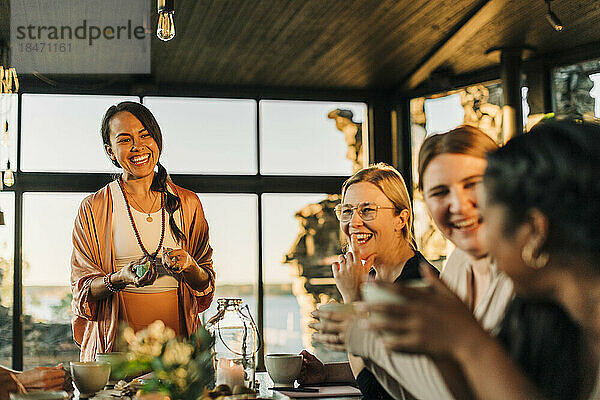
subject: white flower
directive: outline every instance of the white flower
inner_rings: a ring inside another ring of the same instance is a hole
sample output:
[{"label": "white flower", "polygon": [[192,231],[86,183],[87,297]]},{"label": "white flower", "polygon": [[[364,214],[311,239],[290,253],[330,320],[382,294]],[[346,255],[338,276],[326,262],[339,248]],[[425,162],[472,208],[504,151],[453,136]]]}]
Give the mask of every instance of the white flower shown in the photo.
[{"label": "white flower", "polygon": [[185,389],[187,386],[187,373],[186,369],[180,367],[175,370],[172,376],[172,382],[181,389]]},{"label": "white flower", "polygon": [[148,326],[149,335],[151,338],[164,344],[166,342],[170,339],[175,338],[175,331],[172,329],[164,325],[163,321],[157,320]]},{"label": "white flower", "polygon": [[130,327],[128,327],[124,329],[123,334],[123,338],[128,342],[126,343],[131,344],[135,342],[136,340],[136,336],[134,330]]},{"label": "white flower", "polygon": [[175,338],[175,334],[174,330],[165,326],[162,320],[156,320],[146,328],[136,333],[129,327],[124,330],[123,335],[129,346],[129,350],[137,356],[144,358],[151,357],[149,358],[157,357],[161,354],[163,345],[169,340]]},{"label": "white flower", "polygon": [[191,345],[183,343],[176,341],[169,341],[166,346],[162,359],[163,363],[166,367],[177,365],[185,365],[189,362],[194,349]]}]

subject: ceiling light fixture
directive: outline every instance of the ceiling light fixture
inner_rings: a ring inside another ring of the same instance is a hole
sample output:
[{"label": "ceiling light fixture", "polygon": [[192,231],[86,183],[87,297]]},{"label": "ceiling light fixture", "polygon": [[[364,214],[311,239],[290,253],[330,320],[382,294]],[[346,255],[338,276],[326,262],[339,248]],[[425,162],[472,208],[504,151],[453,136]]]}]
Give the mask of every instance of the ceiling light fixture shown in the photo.
[{"label": "ceiling light fixture", "polygon": [[551,9],[551,1],[553,0],[545,0],[545,1],[547,5],[547,12],[545,16],[545,17],[549,23],[553,28],[556,31],[562,31],[564,27],[562,23],[558,17]]},{"label": "ceiling light fixture", "polygon": [[4,174],[3,182],[6,187],[10,187],[14,185],[15,182],[14,173],[10,166],[10,161],[7,161],[7,166],[5,171]]},{"label": "ceiling light fixture", "polygon": [[175,28],[173,16],[174,14],[174,0],[157,0],[157,7],[159,19],[158,20],[157,32],[156,33],[158,38],[163,41],[168,41],[172,39],[175,35]]}]

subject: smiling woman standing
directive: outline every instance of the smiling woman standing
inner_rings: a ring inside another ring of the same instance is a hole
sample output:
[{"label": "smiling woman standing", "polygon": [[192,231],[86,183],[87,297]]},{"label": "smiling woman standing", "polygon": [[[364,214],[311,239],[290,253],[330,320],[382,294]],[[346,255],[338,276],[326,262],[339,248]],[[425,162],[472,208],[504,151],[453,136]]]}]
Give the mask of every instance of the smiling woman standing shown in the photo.
[{"label": "smiling woman standing", "polygon": [[120,323],[125,323],[137,330],[142,329],[155,320],[161,320],[179,335],[188,335],[196,331],[200,323],[198,314],[209,307],[213,297],[215,275],[212,266],[212,250],[209,244],[208,227],[200,201],[195,193],[174,185],[159,160],[162,150],[162,133],[152,113],[143,105],[133,102],[123,102],[109,108],[103,118],[101,132],[105,150],[112,163],[124,171],[117,179],[83,200],[74,225],[71,282],[73,297],[73,332],[75,341],[81,346],[80,360],[93,360],[97,353],[114,351]]}]

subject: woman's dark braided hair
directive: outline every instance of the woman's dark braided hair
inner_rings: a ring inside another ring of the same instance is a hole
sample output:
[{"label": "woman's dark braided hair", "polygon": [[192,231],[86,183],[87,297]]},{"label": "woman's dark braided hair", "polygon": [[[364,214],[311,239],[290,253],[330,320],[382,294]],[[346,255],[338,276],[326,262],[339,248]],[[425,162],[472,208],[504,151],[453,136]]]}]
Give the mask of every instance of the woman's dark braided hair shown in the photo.
[{"label": "woman's dark braided hair", "polygon": [[529,211],[537,208],[547,217],[549,224],[549,236],[544,248],[548,253],[570,257],[587,257],[591,260],[598,256],[600,239],[600,159],[600,124],[548,120],[537,125],[529,133],[511,140],[501,149],[488,155],[488,164],[484,178],[488,201],[505,205],[507,209],[507,220],[505,224],[505,234],[511,234],[524,221]]},{"label": "woman's dark braided hair", "polygon": [[[110,107],[104,115],[101,128],[102,139],[104,144],[110,146],[110,121],[117,113],[125,111],[134,115],[151,135],[157,144],[160,152],[159,157],[162,152],[163,147],[161,130],[155,118],[149,109],[139,103],[126,101]],[[176,223],[173,215],[181,206],[181,200],[177,195],[172,193],[167,190],[167,181],[170,179],[166,170],[159,161],[157,164],[158,171],[154,176],[151,186],[151,190],[165,194],[165,209],[169,215],[169,226],[176,240],[181,244],[185,244],[187,240],[184,234],[179,228]],[[111,159],[112,163],[119,168],[122,168],[117,161]]]}]

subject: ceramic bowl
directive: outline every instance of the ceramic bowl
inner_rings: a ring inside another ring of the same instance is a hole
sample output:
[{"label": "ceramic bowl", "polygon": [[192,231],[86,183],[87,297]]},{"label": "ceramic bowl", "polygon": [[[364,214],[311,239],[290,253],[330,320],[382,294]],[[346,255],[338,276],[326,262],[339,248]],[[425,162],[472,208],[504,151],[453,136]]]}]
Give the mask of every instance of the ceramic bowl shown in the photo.
[{"label": "ceramic bowl", "polygon": [[405,298],[397,293],[393,292],[386,288],[371,282],[361,285],[361,292],[363,301],[368,304],[402,304],[405,302]]},{"label": "ceramic bowl", "polygon": [[[406,301],[405,297],[382,286],[376,284],[372,282],[368,282],[361,286],[361,293],[364,302],[368,304],[402,304]],[[400,283],[404,286],[414,288],[421,288],[425,290],[430,288],[430,284],[423,280],[411,280]]]},{"label": "ceramic bowl", "polygon": [[86,397],[104,388],[109,379],[111,368],[110,364],[106,362],[101,362],[92,361],[88,362],[71,362],[70,364],[72,379],[82,396]]},{"label": "ceramic bowl", "polygon": [[341,312],[352,313],[353,311],[353,306],[352,304],[348,304],[332,302],[330,303],[322,304],[318,306],[318,310],[320,310],[330,312]]},{"label": "ceramic bowl", "polygon": [[[361,292],[363,300],[366,304],[395,304],[399,305],[403,304],[407,301],[405,297],[385,287],[376,284],[372,282],[368,282],[361,286]],[[404,286],[416,288],[423,288],[424,290],[430,287],[428,283],[422,280],[413,280],[402,283]],[[384,321],[390,318],[389,314],[382,312],[370,312],[368,316],[370,320],[379,322]],[[387,335],[388,331],[381,331],[379,335]]]},{"label": "ceramic bowl", "polygon": [[275,386],[280,386],[291,387],[294,385],[294,381],[299,377],[302,365],[303,356],[299,354],[275,353],[265,355],[265,365],[269,375],[273,381]]}]

